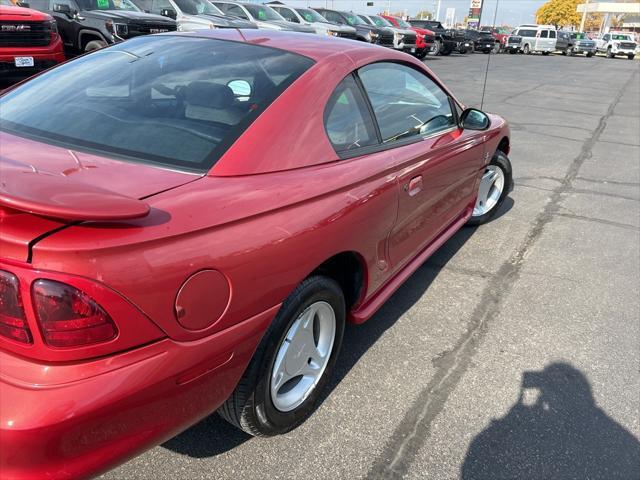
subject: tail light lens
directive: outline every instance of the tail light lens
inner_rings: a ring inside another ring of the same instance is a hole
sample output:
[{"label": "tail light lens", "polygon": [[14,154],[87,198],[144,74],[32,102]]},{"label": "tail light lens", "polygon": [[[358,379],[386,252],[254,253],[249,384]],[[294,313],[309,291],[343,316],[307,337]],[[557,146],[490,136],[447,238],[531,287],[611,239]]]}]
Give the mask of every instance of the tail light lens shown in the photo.
[{"label": "tail light lens", "polygon": [[33,283],[32,290],[33,302],[37,320],[40,326],[45,343],[57,347],[69,347],[85,345],[108,341],[116,337],[118,331],[111,317],[92,299],[88,295],[72,286],[56,281],[40,279]]},{"label": "tail light lens", "polygon": [[26,319],[19,287],[19,282],[16,276],[8,272],[0,270],[0,335],[16,341],[29,344],[32,343],[32,337]]}]

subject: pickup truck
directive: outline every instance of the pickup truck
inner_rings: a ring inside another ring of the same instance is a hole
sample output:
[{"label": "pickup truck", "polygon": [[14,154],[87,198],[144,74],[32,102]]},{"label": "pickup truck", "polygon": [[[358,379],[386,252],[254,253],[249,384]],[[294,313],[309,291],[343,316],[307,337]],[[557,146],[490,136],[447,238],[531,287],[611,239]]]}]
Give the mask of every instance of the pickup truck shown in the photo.
[{"label": "pickup truck", "polygon": [[[25,78],[57,64],[65,60],[62,42],[58,32],[55,20],[49,15],[31,9],[13,5],[7,0],[0,0],[0,80],[10,82]],[[5,86],[4,81],[0,88]]]},{"label": "pickup truck", "polygon": [[162,16],[145,13],[130,0],[30,0],[30,7],[52,15],[56,21],[64,44],[65,51],[71,55],[80,54],[91,51],[138,36],[149,34],[176,31],[177,27],[175,20]]},{"label": "pickup truck", "polygon": [[439,21],[418,19],[413,19],[408,21],[410,22],[411,26],[424,29],[427,29],[435,33],[436,38],[432,52],[435,55],[441,55],[445,56],[459,50],[461,43],[465,44],[465,36],[464,31],[459,31],[451,29],[445,29]]},{"label": "pickup truck", "polygon": [[625,55],[628,59],[633,60],[635,56],[635,52],[637,45],[629,33],[623,32],[611,32],[603,35],[600,39],[596,40],[596,52],[605,53],[608,58],[613,58],[618,55]]}]

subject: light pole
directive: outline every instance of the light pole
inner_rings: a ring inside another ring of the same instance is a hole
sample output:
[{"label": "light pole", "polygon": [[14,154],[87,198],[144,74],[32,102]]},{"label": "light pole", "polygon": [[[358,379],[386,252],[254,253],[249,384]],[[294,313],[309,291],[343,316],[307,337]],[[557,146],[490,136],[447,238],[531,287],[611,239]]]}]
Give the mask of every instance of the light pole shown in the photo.
[{"label": "light pole", "polygon": [[588,4],[589,4],[589,0],[585,0],[584,9],[580,25],[579,32],[584,32],[584,28],[586,20]]}]

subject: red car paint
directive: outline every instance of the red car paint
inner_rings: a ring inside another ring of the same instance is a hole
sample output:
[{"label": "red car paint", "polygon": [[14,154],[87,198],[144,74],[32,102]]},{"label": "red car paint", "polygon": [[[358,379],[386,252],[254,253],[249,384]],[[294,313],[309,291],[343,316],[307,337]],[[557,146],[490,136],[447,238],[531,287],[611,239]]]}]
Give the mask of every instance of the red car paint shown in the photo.
[{"label": "red car paint", "polygon": [[[416,49],[419,50],[425,49],[430,50],[435,42],[435,33],[427,29],[419,28],[411,26],[407,28],[411,29],[417,34]],[[380,14],[382,17],[386,19],[390,22],[397,27],[401,27],[398,17],[387,15]]]},{"label": "red car paint", "polygon": [[[322,263],[342,252],[352,252],[365,272],[360,295],[347,315],[352,322],[365,322],[419,265],[469,219],[486,160],[509,139],[509,130],[503,119],[493,115],[489,131],[455,130],[381,152],[343,160],[333,150],[323,126],[324,107],[337,84],[354,69],[381,60],[406,63],[436,79],[422,63],[400,52],[355,42],[279,32],[220,30],[196,35],[270,46],[299,53],[317,61],[264,111],[205,176],[89,155],[0,132],[2,169],[30,171],[42,191],[29,187],[22,196],[14,172],[0,188],[0,270],[16,275],[34,344],[26,345],[0,336],[0,471],[6,479],[79,478],[97,474],[168,439],[213,412],[232,392],[266,329],[290,291]],[[120,331],[115,339],[83,347],[55,348],[44,343],[35,320],[31,289],[36,278],[64,282],[91,296],[112,318]],[[148,215],[133,219],[130,210],[138,201],[149,208]],[[59,178],[46,187],[50,176],[64,177],[64,188],[74,198],[56,197],[61,186]],[[107,212],[110,220],[79,222],[97,212]],[[422,174],[422,190],[403,187]],[[109,189],[98,211],[94,199]],[[130,198],[133,203],[122,206],[122,197]]]},{"label": "red car paint", "polygon": [[[55,22],[50,15],[31,9],[14,6],[0,5],[0,25],[3,29],[2,33],[3,41],[4,46],[0,45],[0,71],[3,77],[24,78],[61,62],[65,61],[62,39],[55,28]],[[20,36],[20,32],[13,30],[9,31],[9,28],[27,28],[40,27],[45,25],[52,26],[47,44],[43,41],[40,45],[33,46],[33,41],[14,39]],[[34,67],[17,67],[15,57],[31,57],[34,63]]]}]

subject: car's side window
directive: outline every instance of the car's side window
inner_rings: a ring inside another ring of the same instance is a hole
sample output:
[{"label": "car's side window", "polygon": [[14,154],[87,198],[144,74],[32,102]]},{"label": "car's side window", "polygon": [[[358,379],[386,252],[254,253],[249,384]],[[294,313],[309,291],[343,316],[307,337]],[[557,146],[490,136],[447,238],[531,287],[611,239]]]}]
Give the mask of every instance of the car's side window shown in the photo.
[{"label": "car's side window", "polygon": [[540,38],[548,38],[548,33],[550,33],[546,30],[542,30],[540,33]]},{"label": "car's side window", "polygon": [[80,11],[75,1],[71,0],[52,0],[50,6],[50,10],[55,12],[54,5],[69,5],[70,8],[72,12],[76,11]]},{"label": "car's side window", "polygon": [[610,37],[610,35],[609,34],[605,34],[603,38],[604,41],[609,41]]},{"label": "car's side window", "polygon": [[556,31],[551,30],[550,32],[549,30],[549,38],[556,38]]},{"label": "car's side window", "polygon": [[424,74],[410,67],[400,64],[383,62],[366,66],[359,70],[359,76],[373,108],[383,141],[387,143],[414,136],[429,135],[455,126],[456,122],[448,96],[437,84]]},{"label": "car's side window", "polygon": [[325,107],[324,119],[326,132],[337,153],[345,153],[358,148],[377,144],[378,140],[374,124],[364,98],[353,76],[349,75],[335,89]]},{"label": "car's side window", "polygon": [[330,22],[340,24],[344,23],[344,22],[341,16],[334,12],[327,12],[325,16]]},{"label": "car's side window", "polygon": [[152,4],[150,9],[150,13],[157,14],[161,14],[162,10],[167,9],[174,9],[169,0],[152,0]]},{"label": "car's side window", "polygon": [[248,15],[242,10],[239,6],[231,4],[229,4],[228,3],[226,12],[230,15],[238,17],[244,19],[249,19]]}]

